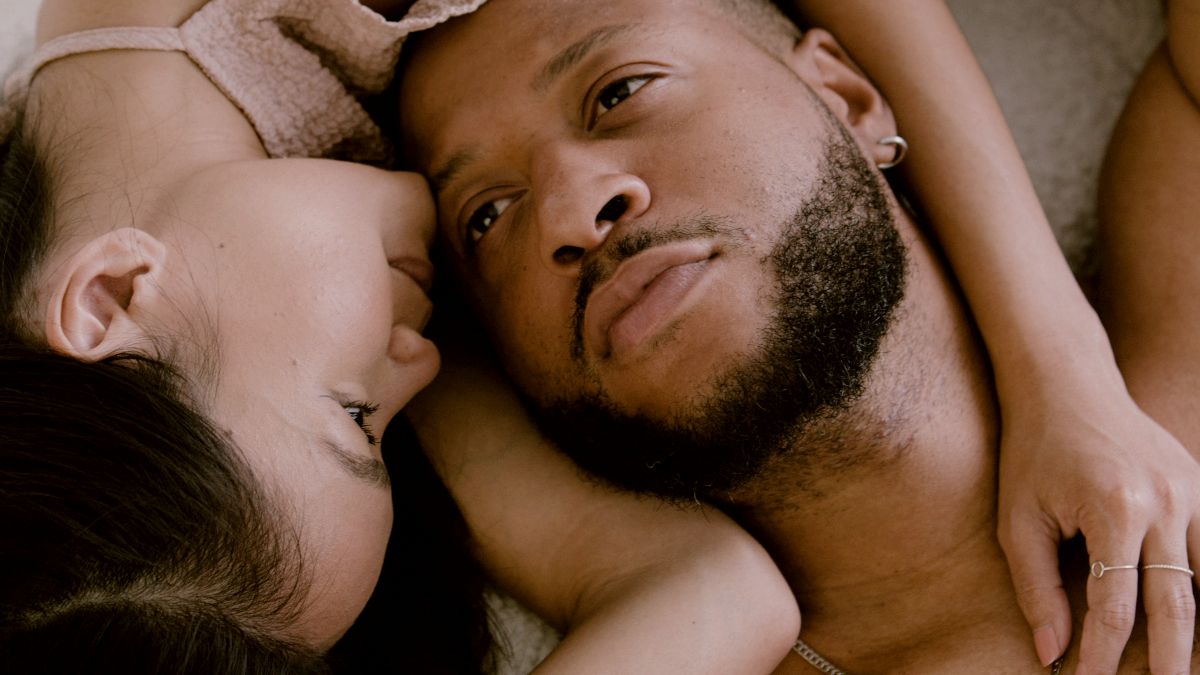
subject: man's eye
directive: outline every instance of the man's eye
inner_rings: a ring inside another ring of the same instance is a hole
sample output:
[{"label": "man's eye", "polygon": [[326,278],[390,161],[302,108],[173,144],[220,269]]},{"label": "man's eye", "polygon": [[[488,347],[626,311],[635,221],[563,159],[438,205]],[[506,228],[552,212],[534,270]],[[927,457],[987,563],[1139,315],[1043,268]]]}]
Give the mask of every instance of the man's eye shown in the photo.
[{"label": "man's eye", "polygon": [[373,414],[378,410],[378,406],[374,404],[363,402],[354,402],[342,406],[363,432],[366,437],[369,444],[373,446],[377,444],[377,439],[372,430],[368,422],[368,417]]},{"label": "man's eye", "polygon": [[477,242],[483,237],[503,213],[513,202],[513,198],[503,198],[488,202],[472,213],[467,222],[467,230],[472,242]]},{"label": "man's eye", "polygon": [[652,80],[653,76],[642,75],[624,78],[616,81],[601,89],[597,98],[595,118],[597,118],[606,113],[642,88],[646,84]]}]

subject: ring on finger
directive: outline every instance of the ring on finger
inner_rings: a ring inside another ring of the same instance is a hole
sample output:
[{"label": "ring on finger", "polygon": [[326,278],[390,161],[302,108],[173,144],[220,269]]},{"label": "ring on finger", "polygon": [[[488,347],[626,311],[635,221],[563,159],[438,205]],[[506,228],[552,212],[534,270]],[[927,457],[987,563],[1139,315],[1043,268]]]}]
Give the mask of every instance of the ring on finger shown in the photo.
[{"label": "ring on finger", "polygon": [[1100,561],[1091,562],[1090,569],[1090,574],[1094,577],[1098,579],[1102,578],[1106,572],[1116,570],[1137,570],[1139,566],[1135,564],[1127,565],[1107,565]]},{"label": "ring on finger", "polygon": [[1141,570],[1158,569],[1162,569],[1176,571],[1185,573],[1192,577],[1196,576],[1194,570],[1185,566],[1161,563],[1142,564]]}]

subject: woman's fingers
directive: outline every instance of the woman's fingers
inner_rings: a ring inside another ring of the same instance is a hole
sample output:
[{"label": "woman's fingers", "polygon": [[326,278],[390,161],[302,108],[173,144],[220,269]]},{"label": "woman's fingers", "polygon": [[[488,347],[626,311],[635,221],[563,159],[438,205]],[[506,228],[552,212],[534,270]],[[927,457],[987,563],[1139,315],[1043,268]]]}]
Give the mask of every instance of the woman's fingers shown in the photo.
[{"label": "woman's fingers", "polygon": [[[1071,579],[1085,574],[1087,607],[1079,637],[1077,673],[1115,673],[1139,613],[1145,610],[1147,634],[1139,636],[1139,646],[1147,639],[1150,664],[1155,673],[1187,673],[1189,669],[1195,621],[1189,559],[1200,565],[1200,465],[1174,437],[1126,399],[1084,415],[1056,414],[1027,421],[1006,421],[1002,436],[998,535],[1010,564],[1019,603],[1034,632],[1034,642],[1043,663],[1055,646],[1069,644],[1072,624],[1055,624],[1061,593],[1054,585],[1058,574]],[[1092,565],[1087,569],[1061,571],[1044,550],[1046,542],[1078,535],[1085,537]],[[1143,567],[1147,563],[1174,567]],[[1030,431],[1041,429],[1030,441]],[[1039,428],[1048,419],[1055,423]]]},{"label": "woman's fingers", "polygon": [[1057,525],[1042,518],[1022,513],[1001,524],[999,539],[1007,557],[1019,605],[1033,632],[1033,638],[1038,660],[1046,667],[1062,655],[1071,638],[1071,619],[1069,602],[1063,589],[1059,566],[1058,552],[1060,540]]},{"label": "woman's fingers", "polygon": [[1189,673],[1194,630],[1196,605],[1186,539],[1188,533],[1185,524],[1174,527],[1169,531],[1154,528],[1148,533],[1142,553],[1142,578],[1143,602],[1147,618],[1150,670],[1154,673]]},{"label": "woman's fingers", "polygon": [[1088,539],[1090,565],[1087,582],[1087,607],[1081,636],[1079,664],[1075,672],[1079,675],[1111,675],[1116,671],[1136,618],[1139,571],[1138,566],[1144,529],[1136,534],[1126,532],[1112,538]]}]

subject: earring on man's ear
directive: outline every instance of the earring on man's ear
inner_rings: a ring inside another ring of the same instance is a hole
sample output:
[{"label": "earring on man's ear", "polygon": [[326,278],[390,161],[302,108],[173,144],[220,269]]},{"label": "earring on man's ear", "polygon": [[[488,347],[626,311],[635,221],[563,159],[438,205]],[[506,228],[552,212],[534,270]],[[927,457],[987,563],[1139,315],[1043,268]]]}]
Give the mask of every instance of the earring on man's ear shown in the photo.
[{"label": "earring on man's ear", "polygon": [[908,143],[902,136],[896,135],[892,135],[880,139],[877,143],[881,145],[889,145],[894,147],[894,157],[889,161],[880,163],[876,165],[880,170],[884,170],[892,168],[900,164],[905,158],[909,148]]}]

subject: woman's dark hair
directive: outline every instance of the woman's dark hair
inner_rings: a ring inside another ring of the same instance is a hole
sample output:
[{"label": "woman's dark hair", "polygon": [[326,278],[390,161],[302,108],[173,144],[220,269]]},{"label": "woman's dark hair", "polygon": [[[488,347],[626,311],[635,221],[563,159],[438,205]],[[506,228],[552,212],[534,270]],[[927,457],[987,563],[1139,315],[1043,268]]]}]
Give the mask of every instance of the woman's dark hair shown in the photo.
[{"label": "woman's dark hair", "polygon": [[46,168],[34,149],[32,140],[24,133],[23,124],[18,119],[16,128],[7,139],[0,139],[0,341],[30,342],[34,340],[23,318],[30,305],[29,281],[37,262],[43,258],[49,245],[52,213],[50,186]]},{"label": "woman's dark hair", "polygon": [[27,345],[0,345],[0,551],[0,672],[250,673],[323,672],[319,657],[304,648],[279,639],[303,600],[298,552],[283,536],[249,470],[227,441],[184,401],[177,376],[165,365],[136,356],[120,356],[90,364]]},{"label": "woman's dark hair", "polygon": [[0,150],[0,552],[0,673],[327,673],[325,663],[308,648],[280,639],[305,599],[298,549],[285,527],[268,515],[274,512],[235,446],[190,404],[182,378],[167,364],[139,355],[120,355],[90,364],[48,350],[27,326],[30,280],[49,244],[52,228],[51,180],[29,136],[18,129]]}]

